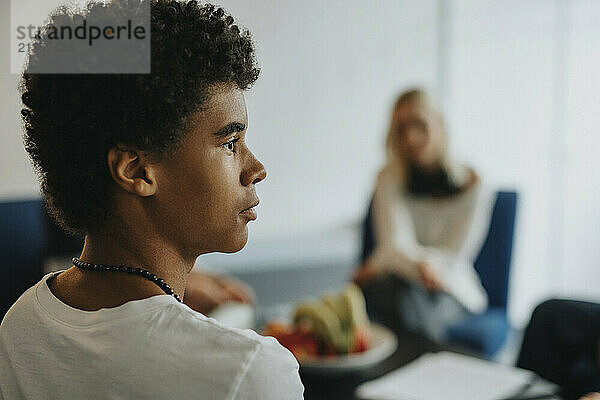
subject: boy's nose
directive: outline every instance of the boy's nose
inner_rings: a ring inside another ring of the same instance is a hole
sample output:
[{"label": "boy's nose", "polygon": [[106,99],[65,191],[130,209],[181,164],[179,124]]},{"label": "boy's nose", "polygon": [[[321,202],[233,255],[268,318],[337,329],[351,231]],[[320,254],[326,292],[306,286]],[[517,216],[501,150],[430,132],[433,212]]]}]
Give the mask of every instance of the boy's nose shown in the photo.
[{"label": "boy's nose", "polygon": [[258,183],[266,178],[267,174],[264,165],[250,152],[249,158],[248,167],[242,174],[241,178],[241,182],[243,186],[247,186],[250,184],[254,184]]}]

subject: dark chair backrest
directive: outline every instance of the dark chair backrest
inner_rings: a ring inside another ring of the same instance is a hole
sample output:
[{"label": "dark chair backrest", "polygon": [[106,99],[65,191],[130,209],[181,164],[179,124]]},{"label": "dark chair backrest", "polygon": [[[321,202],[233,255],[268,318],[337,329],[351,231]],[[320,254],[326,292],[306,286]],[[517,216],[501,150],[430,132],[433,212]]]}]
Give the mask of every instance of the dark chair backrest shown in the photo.
[{"label": "dark chair backrest", "polygon": [[45,245],[45,226],[43,222],[44,206],[42,200],[29,200],[0,203],[0,277],[0,319],[1,319],[9,308],[24,291],[41,279],[43,256]]},{"label": "dark chair backrest", "polygon": [[[506,310],[508,293],[509,279],[517,205],[517,193],[500,191],[497,194],[492,213],[489,231],[475,262],[474,266],[488,295],[489,305],[493,307],[498,307]],[[376,241],[372,215],[372,198],[362,228],[362,244],[361,261],[365,261],[375,248]]]}]

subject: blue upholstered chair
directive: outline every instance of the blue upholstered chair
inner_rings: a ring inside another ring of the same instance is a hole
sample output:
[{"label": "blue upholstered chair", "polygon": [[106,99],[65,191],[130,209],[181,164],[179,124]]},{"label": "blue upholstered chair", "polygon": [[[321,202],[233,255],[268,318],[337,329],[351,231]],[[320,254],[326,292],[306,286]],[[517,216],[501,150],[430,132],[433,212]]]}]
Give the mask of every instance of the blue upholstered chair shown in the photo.
[{"label": "blue upholstered chair", "polygon": [[0,270],[2,278],[0,278],[0,321],[10,307],[25,290],[39,281],[43,273],[43,263],[45,258],[51,256],[67,257],[79,254],[83,246],[83,238],[66,234],[52,219],[45,210],[43,199],[31,200],[0,203]]},{"label": "blue upholstered chair", "polygon": [[[450,341],[471,349],[488,358],[492,358],[505,343],[510,327],[507,316],[508,287],[517,204],[517,192],[501,192],[497,193],[487,237],[481,249],[474,266],[488,295],[489,303],[488,309],[481,314],[471,316],[449,328],[448,334]],[[361,260],[365,260],[375,248],[375,240],[374,229],[372,225],[372,201],[363,225],[363,242]]]},{"label": "blue upholstered chair", "polygon": [[44,206],[42,200],[29,200],[0,203],[0,277],[0,320],[12,304],[25,290],[37,282],[42,274],[42,266],[45,241]]}]

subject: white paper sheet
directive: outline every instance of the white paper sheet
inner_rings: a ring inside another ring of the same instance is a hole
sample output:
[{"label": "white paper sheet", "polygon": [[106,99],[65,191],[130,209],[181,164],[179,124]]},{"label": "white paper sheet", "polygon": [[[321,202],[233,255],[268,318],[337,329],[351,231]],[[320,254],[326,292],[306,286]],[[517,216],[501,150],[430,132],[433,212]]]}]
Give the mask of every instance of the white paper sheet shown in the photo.
[{"label": "white paper sheet", "polygon": [[533,374],[528,371],[449,352],[427,353],[411,363],[376,380],[364,383],[357,388],[357,396],[362,399],[377,400],[491,400],[497,400],[516,394],[531,381]]}]

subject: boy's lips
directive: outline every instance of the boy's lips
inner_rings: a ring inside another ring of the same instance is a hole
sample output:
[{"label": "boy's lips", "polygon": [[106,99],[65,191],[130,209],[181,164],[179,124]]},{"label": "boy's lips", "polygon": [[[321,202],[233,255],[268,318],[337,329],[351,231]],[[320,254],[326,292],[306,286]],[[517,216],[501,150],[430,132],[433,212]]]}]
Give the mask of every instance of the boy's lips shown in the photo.
[{"label": "boy's lips", "polygon": [[255,209],[255,207],[259,204],[259,200],[256,200],[251,206],[241,211],[239,214],[249,219],[250,220],[256,220],[257,218],[257,213]]},{"label": "boy's lips", "polygon": [[241,215],[249,219],[250,220],[256,220],[257,218],[257,214],[256,210],[252,207],[250,208],[240,212],[240,216]]}]

